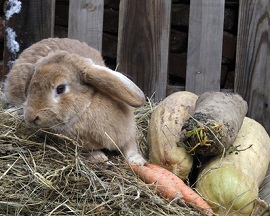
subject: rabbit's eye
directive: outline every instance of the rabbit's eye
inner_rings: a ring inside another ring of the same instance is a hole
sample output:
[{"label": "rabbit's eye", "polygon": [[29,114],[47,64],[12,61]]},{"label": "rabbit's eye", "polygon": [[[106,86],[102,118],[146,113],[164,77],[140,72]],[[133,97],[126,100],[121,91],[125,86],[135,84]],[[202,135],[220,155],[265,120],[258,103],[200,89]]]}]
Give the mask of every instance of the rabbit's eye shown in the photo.
[{"label": "rabbit's eye", "polygon": [[65,92],[66,86],[64,85],[61,85],[57,86],[56,90],[57,94],[61,94]]}]

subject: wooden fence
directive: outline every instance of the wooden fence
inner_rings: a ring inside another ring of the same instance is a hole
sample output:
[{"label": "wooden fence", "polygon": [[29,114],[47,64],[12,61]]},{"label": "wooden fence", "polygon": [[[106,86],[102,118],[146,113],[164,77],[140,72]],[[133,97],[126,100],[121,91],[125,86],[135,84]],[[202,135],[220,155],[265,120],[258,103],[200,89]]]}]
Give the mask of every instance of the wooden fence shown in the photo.
[{"label": "wooden fence", "polygon": [[[121,0],[119,8],[119,19],[117,56],[118,70],[127,74],[149,97],[155,92],[154,98],[157,102],[166,96],[168,72],[168,57],[170,29],[171,0]],[[249,104],[248,116],[263,124],[270,134],[270,96],[269,92],[270,86],[270,64],[269,43],[270,39],[269,30],[270,4],[269,0],[239,0],[239,11],[235,76],[234,88],[232,91],[240,94]],[[190,9],[186,79],[186,85],[175,89],[187,90],[198,94],[208,91],[220,91],[221,67],[224,11],[225,0],[190,0]],[[82,40],[101,51],[102,46],[103,10],[104,0],[70,0],[69,11],[69,22],[68,37]],[[46,22],[46,26],[38,26],[41,30],[36,32],[41,39],[53,35],[47,27],[53,25],[53,14],[55,0],[42,1],[43,7],[48,10],[37,10],[38,16],[36,20],[20,19],[8,21],[7,25],[14,25],[15,30],[20,22],[22,26],[27,25],[25,21],[34,22],[31,26]],[[27,4],[29,8],[36,8],[33,1],[22,0],[22,5]],[[21,40],[29,35],[18,35]],[[25,48],[30,45],[24,43]],[[30,27],[27,32],[32,32]],[[34,37],[32,42],[38,38]],[[5,60],[10,60],[11,56]]]}]

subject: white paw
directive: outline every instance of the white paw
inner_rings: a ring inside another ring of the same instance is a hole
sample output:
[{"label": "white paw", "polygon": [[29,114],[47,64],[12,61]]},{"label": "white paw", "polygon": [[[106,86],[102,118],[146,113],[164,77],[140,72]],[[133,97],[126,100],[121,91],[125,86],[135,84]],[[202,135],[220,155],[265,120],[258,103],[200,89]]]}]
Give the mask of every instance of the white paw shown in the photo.
[{"label": "white paw", "polygon": [[92,151],[88,153],[87,154],[87,158],[89,163],[99,163],[108,161],[108,157],[101,151],[95,150],[97,151]]},{"label": "white paw", "polygon": [[140,154],[136,154],[132,156],[131,156],[128,158],[127,159],[129,163],[139,165],[141,166],[147,163],[147,162]]}]

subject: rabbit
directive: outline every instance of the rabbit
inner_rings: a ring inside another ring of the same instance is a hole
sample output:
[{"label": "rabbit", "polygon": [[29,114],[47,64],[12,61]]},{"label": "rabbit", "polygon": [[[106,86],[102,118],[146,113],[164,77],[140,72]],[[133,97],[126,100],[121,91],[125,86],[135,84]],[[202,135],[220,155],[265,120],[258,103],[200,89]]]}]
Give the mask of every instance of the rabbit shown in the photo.
[{"label": "rabbit", "polygon": [[136,141],[136,125],[133,107],[139,107],[143,105],[145,101],[145,96],[141,89],[129,79],[121,73],[112,70],[105,66],[104,62],[100,53],[86,44],[73,39],[48,38],[36,43],[22,52],[5,79],[4,88],[5,99],[8,103],[23,107],[23,114],[25,122],[30,126],[36,128],[49,128],[53,131],[69,137],[78,137],[82,144],[82,149],[88,152],[90,161],[95,162],[108,161],[107,156],[100,150],[105,149],[113,150],[120,149],[129,163],[133,163],[139,165],[144,165],[146,161],[139,152]]},{"label": "rabbit", "polygon": [[100,52],[90,47],[85,43],[81,42],[77,40],[66,38],[49,38],[40,41],[32,45],[21,53],[18,59],[14,63],[6,78],[7,82],[5,84],[4,88],[6,88],[5,95],[4,99],[14,105],[21,106],[26,99],[27,88],[34,72],[34,64],[40,59],[47,56],[50,52],[62,50],[77,54],[83,57],[90,58],[98,65],[105,66],[103,59]]}]

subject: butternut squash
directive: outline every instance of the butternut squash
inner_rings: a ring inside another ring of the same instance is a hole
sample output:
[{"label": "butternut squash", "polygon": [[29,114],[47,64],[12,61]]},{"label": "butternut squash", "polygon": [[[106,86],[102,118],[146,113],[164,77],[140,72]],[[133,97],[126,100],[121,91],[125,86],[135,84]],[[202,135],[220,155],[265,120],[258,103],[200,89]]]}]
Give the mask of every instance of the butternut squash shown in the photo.
[{"label": "butternut squash", "polygon": [[182,179],[186,179],[190,172],[192,168],[193,163],[193,159],[191,155],[187,153],[185,147],[177,145],[177,142],[179,142],[181,129],[185,121],[194,113],[195,103],[197,99],[197,95],[190,92],[184,91],[180,91],[182,92],[177,92],[170,95],[157,105],[152,114],[149,124],[148,132],[149,156],[150,162],[158,165],[172,172],[176,175]]},{"label": "butternut squash", "polygon": [[259,186],[265,177],[270,159],[270,140],[269,136],[262,125],[252,119],[245,117],[242,125],[234,142],[233,147],[226,151],[226,157],[216,156],[205,164],[197,179],[196,187],[198,191],[205,199],[208,202],[215,212],[221,215],[250,215],[254,206],[254,201],[258,198]]}]

